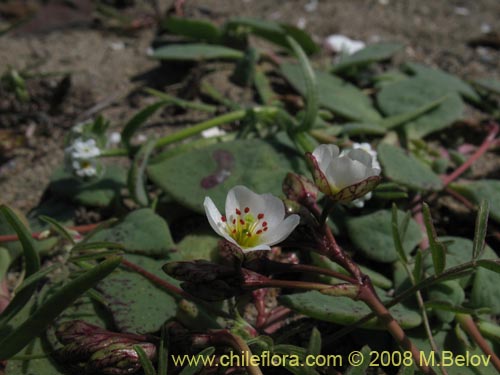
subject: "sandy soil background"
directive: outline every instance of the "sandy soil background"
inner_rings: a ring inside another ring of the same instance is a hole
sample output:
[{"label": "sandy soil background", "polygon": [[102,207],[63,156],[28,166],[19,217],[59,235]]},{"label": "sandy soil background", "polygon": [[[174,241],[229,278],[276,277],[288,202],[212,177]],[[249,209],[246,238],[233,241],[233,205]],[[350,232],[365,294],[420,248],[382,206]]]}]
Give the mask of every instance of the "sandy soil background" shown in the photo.
[{"label": "sandy soil background", "polygon": [[[10,66],[19,70],[28,69],[30,73],[56,74],[40,79],[30,80],[28,86],[33,99],[28,103],[20,105],[9,93],[0,90],[0,201],[25,211],[35,206],[41,196],[54,168],[62,162],[62,144],[64,135],[69,127],[93,114],[102,113],[118,128],[135,112],[144,105],[144,97],[130,94],[158,69],[159,63],[148,58],[147,50],[156,34],[150,2],[116,1],[115,3],[133,4],[119,11],[135,22],[135,30],[123,30],[95,13],[96,4],[87,0],[75,0],[72,7],[68,7],[67,2],[53,0],[49,2],[0,1],[0,22],[32,12],[34,16],[30,21],[0,37],[0,74]],[[457,1],[433,0],[318,0],[231,0],[184,0],[184,14],[205,17],[220,24],[230,16],[252,16],[304,25],[320,44],[330,34],[338,33],[370,43],[381,41],[400,41],[406,44],[405,58],[441,68],[465,78],[493,77],[500,79],[500,54],[498,41],[500,30],[500,4],[499,0]],[[172,2],[161,0],[158,4],[162,15],[172,6]],[[63,100],[54,105],[54,92],[57,88],[64,93]],[[173,122],[189,124],[190,118],[179,117]],[[325,52],[316,58],[323,61],[329,58]],[[162,125],[167,125],[173,121],[170,117]]]}]

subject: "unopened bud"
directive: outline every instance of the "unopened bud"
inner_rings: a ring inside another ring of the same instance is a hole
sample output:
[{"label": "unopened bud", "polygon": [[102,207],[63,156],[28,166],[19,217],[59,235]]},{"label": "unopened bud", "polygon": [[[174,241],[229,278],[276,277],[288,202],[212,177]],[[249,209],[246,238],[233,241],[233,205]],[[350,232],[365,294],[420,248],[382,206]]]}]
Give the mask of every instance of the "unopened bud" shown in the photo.
[{"label": "unopened bud", "polygon": [[152,343],[143,341],[143,337],[130,334],[115,333],[79,320],[63,323],[58,329],[56,334],[61,343],[66,345],[57,353],[58,360],[65,364],[79,369],[88,374],[93,374],[97,373],[118,375],[135,373],[141,369],[141,364],[137,353],[134,349],[135,345],[140,346],[146,354],[149,359],[154,360],[156,356],[156,346]]},{"label": "unopened bud", "polygon": [[209,262],[204,260],[196,260],[198,261],[172,262],[166,264],[163,269],[167,274],[179,280],[184,281],[181,286],[184,290],[193,295],[202,299],[210,301],[216,301],[226,299],[243,293],[241,286],[241,275],[238,268]]},{"label": "unopened bud", "polygon": [[283,182],[282,189],[287,198],[294,201],[304,204],[315,202],[317,198],[318,193],[318,189],[314,183],[305,177],[297,174],[292,173],[288,173]]}]

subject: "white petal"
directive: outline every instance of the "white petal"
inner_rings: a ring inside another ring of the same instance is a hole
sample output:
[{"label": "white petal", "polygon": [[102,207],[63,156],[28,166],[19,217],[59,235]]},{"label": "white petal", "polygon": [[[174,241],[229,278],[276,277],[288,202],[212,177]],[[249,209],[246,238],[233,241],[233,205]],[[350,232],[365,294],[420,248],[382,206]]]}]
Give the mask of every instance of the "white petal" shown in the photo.
[{"label": "white petal", "polygon": [[349,186],[359,182],[366,178],[367,167],[358,161],[349,159],[349,157],[346,156],[335,159],[328,168],[327,175],[328,181],[333,183],[338,189],[342,189]]},{"label": "white petal", "polygon": [[324,173],[333,159],[338,157],[340,152],[339,148],[335,145],[331,144],[322,144],[315,148],[312,154],[316,160],[318,164],[319,169]]},{"label": "white petal", "polygon": [[289,216],[276,227],[270,227],[269,231],[265,233],[262,237],[262,241],[270,245],[273,245],[281,242],[287,238],[293,231],[298,225],[300,221],[299,215],[293,214]]},{"label": "white petal", "polygon": [[231,189],[228,194],[226,202],[226,211],[229,215],[229,213],[234,214],[236,208],[243,210],[246,206],[254,210],[262,210],[265,206],[265,204],[262,196],[255,193],[246,187],[241,185],[238,185]]},{"label": "white petal", "polygon": [[242,250],[246,252],[260,250],[271,250],[271,247],[269,245],[265,244],[261,244],[250,248],[243,248]]},{"label": "white petal", "polygon": [[230,190],[229,191],[226,197],[225,206],[225,213],[228,220],[230,216],[235,214],[235,210],[240,208],[239,207],[239,203],[236,197],[235,190],[240,186],[236,186]]},{"label": "white petal", "polygon": [[230,241],[234,243],[234,241],[227,233],[223,228],[224,224],[222,221],[222,217],[219,211],[210,197],[205,197],[204,204],[206,215],[210,225],[215,232]]},{"label": "white petal", "polygon": [[263,206],[260,210],[260,212],[256,212],[256,214],[260,213],[264,213],[264,220],[267,222],[270,229],[271,230],[282,222],[285,217],[285,207],[283,201],[275,196],[271,194],[264,194],[260,197],[262,197]]},{"label": "white petal", "polygon": [[88,139],[85,143],[87,147],[95,147],[96,145],[96,141],[94,139],[90,138],[91,139]]},{"label": "white petal", "polygon": [[373,166],[372,165],[372,158],[370,154],[366,151],[360,148],[352,150],[346,155],[350,158],[350,159],[359,161],[360,162],[366,166],[369,167]]}]

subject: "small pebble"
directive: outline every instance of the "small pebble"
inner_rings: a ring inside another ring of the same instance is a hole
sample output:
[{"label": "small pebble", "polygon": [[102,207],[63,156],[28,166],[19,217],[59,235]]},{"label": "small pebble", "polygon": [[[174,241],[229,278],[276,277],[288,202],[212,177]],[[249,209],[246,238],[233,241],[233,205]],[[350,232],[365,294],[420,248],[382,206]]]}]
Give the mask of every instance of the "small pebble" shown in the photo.
[{"label": "small pebble", "polygon": [[455,14],[462,16],[466,16],[470,15],[470,12],[468,8],[462,7],[455,7],[454,10]]},{"label": "small pebble", "polygon": [[310,0],[304,7],[305,11],[311,13],[317,10],[318,5],[319,1],[317,0]]},{"label": "small pebble", "polygon": [[301,17],[298,19],[296,24],[299,29],[305,29],[307,22],[306,18],[305,17]]}]

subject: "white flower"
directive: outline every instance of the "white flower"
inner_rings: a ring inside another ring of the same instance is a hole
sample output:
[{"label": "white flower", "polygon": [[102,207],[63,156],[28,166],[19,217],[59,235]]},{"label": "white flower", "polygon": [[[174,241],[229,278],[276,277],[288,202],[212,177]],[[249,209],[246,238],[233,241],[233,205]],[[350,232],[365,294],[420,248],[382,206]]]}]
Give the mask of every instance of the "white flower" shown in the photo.
[{"label": "white flower", "polygon": [[226,131],[218,127],[214,127],[205,130],[201,132],[202,137],[205,138],[209,138],[222,136],[226,134]]},{"label": "white flower", "polygon": [[356,52],[364,48],[365,48],[365,43],[361,41],[351,39],[343,35],[334,34],[327,37],[324,43],[325,43],[326,48],[334,52],[339,53],[344,53],[348,55],[354,54]]},{"label": "white flower", "polygon": [[80,159],[85,160],[94,158],[100,155],[100,151],[99,147],[97,147],[95,139],[89,139],[85,141],[81,138],[77,138],[70,147],[69,146],[66,150],[70,155],[72,159]]},{"label": "white flower", "polygon": [[330,196],[335,200],[343,202],[347,202],[358,198],[364,195],[374,188],[380,180],[380,168],[374,168],[372,162],[372,155],[360,148],[351,150],[341,156],[339,148],[335,145],[319,145],[313,152],[306,155],[311,165],[314,179],[316,184],[323,193]]},{"label": "white flower", "polygon": [[94,160],[73,160],[72,167],[77,176],[82,177],[91,177],[96,176],[98,172],[97,167],[97,166]]},{"label": "white flower", "polygon": [[85,126],[88,123],[84,121],[85,122],[82,122],[78,123],[71,128],[71,131],[75,134],[82,134],[84,130]]},{"label": "white flower", "polygon": [[300,219],[298,215],[293,214],[285,218],[285,207],[283,202],[271,194],[257,194],[243,186],[236,186],[227,193],[225,205],[225,216],[221,214],[211,199],[206,197],[204,203],[205,211],[209,222],[214,231],[232,243],[247,251],[260,250],[271,250],[270,246],[281,242],[286,239],[299,223]]},{"label": "white flower", "polygon": [[108,142],[110,145],[119,144],[121,141],[121,134],[118,132],[111,132],[108,137]]},{"label": "white flower", "polygon": [[[340,156],[345,156],[349,150],[354,149],[361,149],[369,153],[372,158],[372,168],[381,169],[381,166],[378,160],[378,155],[376,151],[372,147],[370,143],[358,143],[354,142],[352,145],[352,148],[342,150]],[[366,201],[370,200],[372,197],[372,192],[368,192],[368,193],[359,198],[352,201],[350,204],[358,208],[363,208]]]}]

